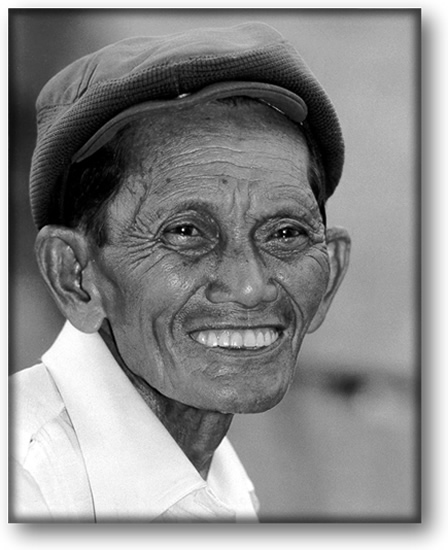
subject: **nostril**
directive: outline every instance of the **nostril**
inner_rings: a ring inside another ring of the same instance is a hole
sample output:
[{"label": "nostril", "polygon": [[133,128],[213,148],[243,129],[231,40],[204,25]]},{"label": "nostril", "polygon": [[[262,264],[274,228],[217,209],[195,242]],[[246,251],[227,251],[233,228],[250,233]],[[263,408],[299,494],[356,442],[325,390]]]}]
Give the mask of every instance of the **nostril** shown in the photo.
[{"label": "nostril", "polygon": [[214,281],[209,284],[206,289],[205,293],[208,300],[212,302],[216,302],[225,301],[226,296],[230,295],[230,289],[226,288],[222,283]]},{"label": "nostril", "polygon": [[264,301],[271,302],[276,300],[278,296],[278,288],[274,281],[270,280],[267,284],[266,287],[266,295]]}]

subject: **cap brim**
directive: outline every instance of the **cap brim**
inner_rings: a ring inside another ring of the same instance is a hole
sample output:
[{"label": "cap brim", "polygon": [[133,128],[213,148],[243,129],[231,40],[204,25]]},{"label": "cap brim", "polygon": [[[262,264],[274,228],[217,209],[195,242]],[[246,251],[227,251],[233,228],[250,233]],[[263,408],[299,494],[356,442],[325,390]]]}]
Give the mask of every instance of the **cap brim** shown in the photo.
[{"label": "cap brim", "polygon": [[262,101],[279,111],[295,123],[302,123],[307,115],[307,107],[302,98],[290,91],[276,85],[254,82],[235,82],[222,82],[208,86],[195,93],[185,94],[176,98],[167,100],[158,100],[143,102],[121,112],[111,119],[94,134],[72,158],[72,163],[80,162],[92,155],[112,139],[120,130],[134,119],[139,119],[144,114],[165,109],[178,110],[216,99],[221,99],[240,96],[248,97]]}]

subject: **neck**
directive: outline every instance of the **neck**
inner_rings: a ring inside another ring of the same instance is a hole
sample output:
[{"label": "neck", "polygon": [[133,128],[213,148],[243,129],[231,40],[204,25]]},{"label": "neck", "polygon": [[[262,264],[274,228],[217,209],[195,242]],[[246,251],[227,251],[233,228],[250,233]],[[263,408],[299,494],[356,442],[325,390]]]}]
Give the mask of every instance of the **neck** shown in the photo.
[{"label": "neck", "polygon": [[111,332],[101,327],[100,334],[120,366],[149,407],[156,415],[202,477],[206,480],[214,453],[229,429],[233,415],[212,411],[201,410],[179,402],[163,395],[152,387],[144,380],[130,371],[122,359],[119,353]]}]

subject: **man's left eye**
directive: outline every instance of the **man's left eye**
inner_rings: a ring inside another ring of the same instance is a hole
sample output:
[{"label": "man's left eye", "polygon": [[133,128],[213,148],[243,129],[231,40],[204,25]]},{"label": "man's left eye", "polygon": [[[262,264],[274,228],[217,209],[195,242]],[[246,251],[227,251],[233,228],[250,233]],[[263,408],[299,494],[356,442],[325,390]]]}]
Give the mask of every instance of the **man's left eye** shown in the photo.
[{"label": "man's left eye", "polygon": [[193,225],[191,224],[185,224],[174,227],[167,231],[169,233],[183,237],[194,237],[199,236],[201,235],[200,231]]},{"label": "man's left eye", "polygon": [[309,243],[309,233],[303,228],[298,225],[291,223],[286,224],[276,224],[272,227],[266,227],[266,231],[262,231],[259,235],[260,240],[259,241],[261,246],[269,253],[274,255],[283,257],[284,254],[290,255],[295,252],[301,252]]},{"label": "man's left eye", "polygon": [[283,241],[295,238],[302,236],[304,236],[304,231],[300,230],[299,229],[294,227],[289,226],[287,227],[283,227],[275,231],[272,236],[273,239],[283,240]]}]

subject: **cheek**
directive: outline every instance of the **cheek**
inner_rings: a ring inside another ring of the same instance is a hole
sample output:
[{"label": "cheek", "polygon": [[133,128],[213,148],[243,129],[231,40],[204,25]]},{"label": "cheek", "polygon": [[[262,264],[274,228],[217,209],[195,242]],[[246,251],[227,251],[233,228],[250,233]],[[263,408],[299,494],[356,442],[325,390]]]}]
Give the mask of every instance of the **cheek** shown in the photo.
[{"label": "cheek", "polygon": [[277,279],[293,301],[297,306],[303,317],[303,321],[308,324],[314,315],[326,291],[329,279],[329,264],[328,255],[325,248],[311,251],[303,256],[297,264],[291,265],[286,268],[279,269]]},{"label": "cheek", "polygon": [[151,259],[151,263],[142,260],[133,263],[132,258],[127,262],[111,262],[114,268],[109,270],[102,279],[101,284],[103,296],[108,306],[109,313],[128,321],[145,310],[148,317],[156,318],[165,312],[175,310],[193,292],[198,280],[197,273],[182,262],[172,262],[166,254],[158,258],[154,255]]},{"label": "cheek", "polygon": [[148,309],[148,314],[154,321],[159,322],[165,326],[171,326],[175,316],[182,310],[185,305],[203,284],[206,277],[203,266],[195,266],[182,262],[170,263],[168,262],[163,265],[159,265],[160,269],[153,272],[150,277],[142,280],[135,290],[138,292],[138,287],[140,286],[141,305],[138,307],[144,307]]}]

